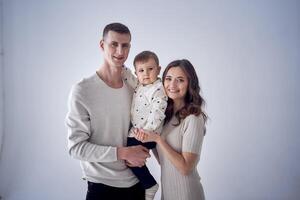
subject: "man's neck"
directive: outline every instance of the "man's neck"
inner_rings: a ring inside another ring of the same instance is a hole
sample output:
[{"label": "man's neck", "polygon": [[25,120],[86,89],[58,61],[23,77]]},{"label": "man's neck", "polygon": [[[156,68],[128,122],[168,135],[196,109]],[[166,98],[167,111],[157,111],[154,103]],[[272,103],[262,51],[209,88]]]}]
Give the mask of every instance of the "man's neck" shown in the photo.
[{"label": "man's neck", "polygon": [[106,83],[109,87],[114,88],[120,88],[123,86],[122,75],[121,77],[122,68],[120,67],[112,67],[107,64],[103,64],[96,72],[100,79]]}]

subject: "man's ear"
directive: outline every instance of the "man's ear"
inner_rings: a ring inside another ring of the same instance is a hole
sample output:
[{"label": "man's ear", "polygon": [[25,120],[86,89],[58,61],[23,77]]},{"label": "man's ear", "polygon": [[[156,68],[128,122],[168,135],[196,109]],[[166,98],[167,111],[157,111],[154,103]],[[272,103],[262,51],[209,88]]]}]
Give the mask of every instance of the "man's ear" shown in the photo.
[{"label": "man's ear", "polygon": [[104,46],[104,41],[105,40],[101,39],[99,45],[102,50],[104,50],[103,44]]}]

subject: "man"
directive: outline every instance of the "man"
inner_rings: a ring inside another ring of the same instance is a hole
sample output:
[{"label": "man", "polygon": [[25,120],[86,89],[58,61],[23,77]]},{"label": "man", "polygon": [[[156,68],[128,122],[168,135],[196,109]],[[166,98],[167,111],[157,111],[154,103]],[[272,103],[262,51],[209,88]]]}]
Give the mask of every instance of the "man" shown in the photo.
[{"label": "man", "polygon": [[69,111],[67,115],[66,122],[68,129],[68,146],[70,155],[80,161],[84,177],[88,182],[87,200],[104,199],[140,200],[145,198],[144,190],[125,163],[131,166],[140,167],[144,165],[146,159],[150,156],[148,151],[145,147],[141,146],[126,147],[126,141],[130,123],[130,108],[133,91],[123,81],[121,77],[121,73],[129,53],[130,47],[131,35],[129,30],[125,25],[118,23],[113,23],[107,25],[104,29],[100,47],[104,55],[104,61],[96,73],[74,85],[71,91],[69,99]]}]

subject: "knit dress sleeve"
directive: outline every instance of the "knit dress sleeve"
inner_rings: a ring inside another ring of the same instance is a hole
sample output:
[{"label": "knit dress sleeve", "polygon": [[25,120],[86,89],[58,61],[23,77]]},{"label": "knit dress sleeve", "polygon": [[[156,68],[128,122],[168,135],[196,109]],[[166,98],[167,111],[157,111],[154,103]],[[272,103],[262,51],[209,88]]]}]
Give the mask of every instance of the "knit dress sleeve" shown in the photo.
[{"label": "knit dress sleeve", "polygon": [[204,120],[202,116],[189,115],[184,119],[183,123],[183,131],[182,135],[183,139],[182,144],[182,152],[187,152],[194,153],[200,155],[204,136],[205,127]]}]

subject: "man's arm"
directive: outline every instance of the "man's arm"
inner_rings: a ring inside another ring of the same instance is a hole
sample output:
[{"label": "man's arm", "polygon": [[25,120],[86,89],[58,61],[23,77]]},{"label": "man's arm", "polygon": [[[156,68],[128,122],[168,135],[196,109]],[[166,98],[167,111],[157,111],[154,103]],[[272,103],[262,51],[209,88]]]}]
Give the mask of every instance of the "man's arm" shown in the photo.
[{"label": "man's arm", "polygon": [[90,116],[83,98],[84,96],[84,90],[80,84],[76,84],[72,89],[69,97],[68,106],[68,113],[66,117],[66,123],[68,130],[68,146],[69,154],[74,158],[85,161],[94,162],[112,162],[117,160],[117,151],[116,147],[108,146],[102,146],[88,142],[91,135],[91,125]]},{"label": "man's arm", "polygon": [[142,167],[145,163],[146,159],[150,157],[149,150],[145,147],[141,145],[137,145],[139,146],[121,147],[117,148],[117,156],[119,160],[124,160],[132,167]]},{"label": "man's arm", "polygon": [[94,162],[113,162],[119,160],[126,160],[136,166],[142,165],[147,157],[149,157],[149,153],[142,146],[134,148],[120,147],[98,145],[93,143],[89,142],[91,131],[91,126],[90,117],[84,102],[82,98],[83,94],[83,89],[77,85],[73,87],[69,97],[69,111],[66,118],[66,124],[68,128],[68,146],[69,154],[74,158],[85,161]]}]

